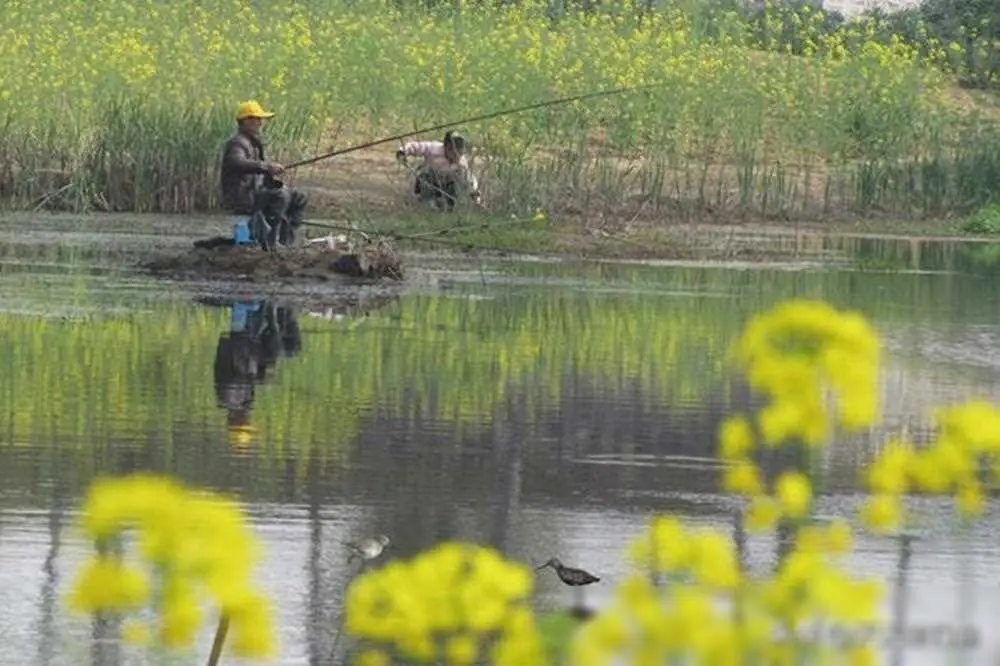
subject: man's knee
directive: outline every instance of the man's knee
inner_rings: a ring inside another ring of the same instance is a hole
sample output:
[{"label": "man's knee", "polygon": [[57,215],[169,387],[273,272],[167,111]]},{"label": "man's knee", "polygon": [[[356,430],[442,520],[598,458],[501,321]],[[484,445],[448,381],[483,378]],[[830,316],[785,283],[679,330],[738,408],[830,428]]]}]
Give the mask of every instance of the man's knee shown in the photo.
[{"label": "man's knee", "polygon": [[291,189],[289,192],[289,207],[292,209],[299,210],[303,209],[308,205],[309,199],[308,194],[298,189]]}]

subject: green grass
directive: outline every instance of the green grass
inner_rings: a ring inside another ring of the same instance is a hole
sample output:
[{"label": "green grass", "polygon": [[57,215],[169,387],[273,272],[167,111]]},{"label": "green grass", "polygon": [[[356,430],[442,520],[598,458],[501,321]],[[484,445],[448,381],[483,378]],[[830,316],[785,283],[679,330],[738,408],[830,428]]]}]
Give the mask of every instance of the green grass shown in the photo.
[{"label": "green grass", "polygon": [[967,217],[962,224],[961,228],[965,232],[971,234],[990,236],[995,236],[1000,234],[1000,205],[994,204],[979,209]]},{"label": "green grass", "polygon": [[[0,124],[0,200],[11,207],[186,212],[217,207],[217,156],[232,127],[230,117],[238,101],[254,97],[280,114],[269,130],[273,153],[288,161],[356,141],[567,94],[625,85],[656,84],[654,90],[505,117],[469,126],[488,200],[502,214],[528,215],[536,209],[610,217],[641,215],[682,220],[739,213],[770,218],[824,219],[876,215],[915,217],[969,211],[993,198],[1000,185],[1000,135],[989,119],[954,102],[946,48],[912,47],[882,35],[874,24],[846,24],[833,32],[822,14],[796,15],[793,50],[787,43],[787,13],[772,11],[752,20],[720,0],[709,10],[670,0],[648,12],[645,3],[617,2],[595,12],[568,11],[555,19],[544,2],[529,1],[500,8],[472,2],[406,9],[378,0],[251,3],[217,0],[195,4],[102,0],[74,6],[52,0],[10,1],[0,17]],[[785,41],[761,38],[781,30]]]}]

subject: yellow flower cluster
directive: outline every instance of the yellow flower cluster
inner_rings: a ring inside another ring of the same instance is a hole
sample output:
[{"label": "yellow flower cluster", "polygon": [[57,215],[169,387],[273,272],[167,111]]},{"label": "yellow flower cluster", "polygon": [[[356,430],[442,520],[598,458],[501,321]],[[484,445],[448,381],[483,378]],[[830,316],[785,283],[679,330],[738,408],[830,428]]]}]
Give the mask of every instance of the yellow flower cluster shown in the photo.
[{"label": "yellow flower cluster", "polygon": [[387,664],[393,651],[417,663],[444,663],[450,666],[469,666],[488,653],[494,665],[528,666],[545,664],[546,659],[528,602],[533,588],[533,576],[526,567],[506,561],[495,550],[468,544],[445,542],[407,562],[394,561],[382,568],[364,574],[351,583],[347,591],[345,631],[374,645],[361,652],[359,663],[368,665]]},{"label": "yellow flower cluster", "polygon": [[714,589],[731,590],[737,586],[739,579],[738,563],[730,541],[724,535],[708,530],[686,530],[677,518],[657,517],[653,521],[647,535],[634,541],[629,548],[629,559],[641,569],[656,574],[661,573],[692,580],[701,585]]},{"label": "yellow flower cluster", "polygon": [[[250,577],[256,546],[237,505],[213,494],[190,490],[168,478],[137,473],[128,477],[100,479],[91,486],[83,510],[82,522],[84,530],[97,546],[97,554],[81,571],[73,585],[69,602],[74,609],[88,613],[125,613],[153,603],[159,615],[157,637],[164,647],[190,646],[202,621],[200,602],[204,592],[214,600],[222,615],[228,618],[233,652],[246,657],[268,657],[274,648],[270,614],[265,599],[252,585]],[[129,530],[138,532],[138,553],[147,566],[127,564],[125,557],[115,552]],[[141,627],[128,629],[130,635],[142,635]]]},{"label": "yellow flower cluster", "polygon": [[[578,666],[603,666],[607,664],[659,664],[663,663],[742,664],[757,658],[761,663],[794,663],[794,658],[823,651],[823,646],[808,643],[800,632],[818,624],[843,626],[874,622],[882,590],[878,583],[853,580],[835,566],[837,557],[851,550],[852,538],[848,524],[838,520],[825,527],[805,526],[798,531],[793,550],[784,558],[774,577],[756,582],[741,576],[731,544],[721,534],[684,529],[675,518],[657,517],[646,533],[629,547],[633,560],[647,571],[631,575],[617,588],[613,603],[580,629],[571,646],[571,663]],[[828,656],[845,657],[855,663],[865,663],[871,656],[870,645],[825,647]],[[670,584],[657,585],[656,577],[665,572]]]},{"label": "yellow flower cluster", "polygon": [[929,447],[918,451],[914,445],[903,437],[890,440],[871,463],[865,474],[867,485],[874,493],[862,509],[861,519],[874,532],[888,532],[897,529],[906,521],[904,497],[909,491],[933,494],[953,494],[957,510],[966,518],[978,517],[984,510],[984,470],[992,468],[994,478],[1000,478],[1000,410],[982,401],[974,400],[966,403],[940,409],[937,414],[938,435]]},{"label": "yellow flower cluster", "polygon": [[[784,443],[820,447],[828,441],[833,424],[848,432],[870,425],[876,417],[879,343],[874,331],[865,319],[856,313],[839,311],[826,303],[807,300],[790,300],[752,319],[736,345],[736,358],[746,373],[750,386],[770,399],[758,415],[756,426],[765,446],[774,447]],[[770,495],[752,458],[755,448],[755,426],[744,415],[735,415],[726,420],[719,429],[719,456],[727,465],[723,482],[724,490],[750,498],[747,520],[750,529],[769,529],[781,516],[800,520],[810,512],[812,491],[809,479],[799,471],[784,471],[776,478]],[[830,418],[826,400],[829,391],[836,397],[836,415]]]},{"label": "yellow flower cluster", "polygon": [[[858,103],[873,116],[916,107],[946,87],[942,75],[924,64],[912,48],[877,42],[873,31],[850,28],[830,36],[823,32],[824,12],[815,12],[797,28],[798,38],[811,44],[805,58],[757,51],[749,39],[755,28],[736,12],[723,12],[712,21],[723,31],[714,41],[700,38],[697,18],[672,8],[649,12],[644,2],[618,2],[610,11],[571,12],[554,23],[548,1],[530,0],[502,7],[466,6],[452,19],[453,4],[444,12],[395,10],[380,2],[332,0],[308,3],[282,0],[260,4],[236,0],[213,0],[194,5],[140,0],[97,0],[76,8],[58,0],[6,1],[0,20],[0,55],[8,66],[0,74],[0,99],[7,100],[16,126],[37,127],[68,112],[88,131],[96,120],[95,109],[119,97],[150,96],[181,111],[201,110],[252,97],[325,131],[356,119],[358,132],[389,123],[412,126],[577,92],[622,86],[662,84],[657,95],[593,102],[578,108],[588,119],[613,118],[621,134],[660,140],[660,146],[707,141],[718,147],[743,138],[734,126],[760,115],[760,134],[809,154],[822,145],[829,158],[851,137],[840,125],[848,102]],[[509,127],[511,137],[551,130],[560,120],[552,114],[526,114],[492,122],[490,132]],[[913,126],[905,116],[880,129],[901,140],[912,142]],[[580,117],[567,116],[567,129]]]},{"label": "yellow flower cluster", "polygon": [[[656,664],[688,658],[694,663],[739,664],[755,658],[765,663],[794,663],[794,659],[826,653],[862,664],[872,659],[871,645],[824,646],[803,641],[798,632],[810,624],[845,625],[874,622],[882,590],[878,583],[854,580],[838,567],[837,559],[852,549],[852,528],[840,519],[823,526],[808,523],[812,494],[810,480],[800,472],[784,472],[774,483],[775,500],[765,494],[759,471],[750,458],[755,446],[754,428],[748,419],[738,415],[723,424],[720,434],[720,457],[733,464],[724,477],[726,489],[751,497],[750,523],[756,527],[771,527],[780,515],[796,519],[793,548],[781,561],[773,577],[757,581],[742,575],[732,543],[719,533],[686,529],[674,518],[656,517],[645,535],[632,544],[628,553],[645,573],[631,576],[617,591],[613,605],[581,630],[573,645],[573,663],[590,666],[613,663]],[[823,391],[831,387],[839,401],[835,422],[848,431],[868,424],[874,419],[878,340],[866,321],[856,314],[839,312],[825,303],[791,300],[752,320],[737,346],[737,357],[747,370],[751,386],[771,398],[757,420],[767,446],[792,441],[818,447],[827,441],[829,418]],[[670,584],[657,587],[658,577],[664,573]]]},{"label": "yellow flower cluster", "polygon": [[879,344],[876,334],[867,321],[857,313],[838,311],[827,303],[807,300],[792,300],[780,304],[750,322],[737,346],[737,358],[745,369],[751,387],[770,397],[773,402],[760,413],[759,423],[765,442],[772,446],[794,438],[813,446],[823,445],[829,435],[823,402],[823,388],[828,385],[838,397],[837,421],[843,428],[851,430],[870,425],[876,416],[876,396]]},{"label": "yellow flower cluster", "polygon": [[644,577],[633,575],[621,583],[612,604],[580,629],[570,647],[571,662],[577,666],[603,666],[609,664],[662,664],[685,657],[694,658],[693,664],[740,664],[738,643],[747,644],[735,631],[728,614],[714,605],[712,599],[698,585],[672,585],[666,593]]},{"label": "yellow flower cluster", "polygon": [[865,580],[855,581],[837,567],[837,559],[851,551],[853,544],[851,527],[844,520],[835,520],[826,526],[808,525],[800,527],[796,532],[794,547],[782,562],[774,578],[759,583],[757,591],[766,616],[773,617],[786,629],[797,629],[810,620],[842,624],[858,624],[874,622],[883,589],[878,582]]}]

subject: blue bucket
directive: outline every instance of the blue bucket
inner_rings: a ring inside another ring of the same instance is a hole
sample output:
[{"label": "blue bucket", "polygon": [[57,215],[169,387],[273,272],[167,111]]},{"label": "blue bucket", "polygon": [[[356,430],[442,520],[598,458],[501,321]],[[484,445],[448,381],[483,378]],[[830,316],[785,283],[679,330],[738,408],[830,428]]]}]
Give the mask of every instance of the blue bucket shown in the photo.
[{"label": "blue bucket", "polygon": [[261,307],[261,303],[254,301],[238,301],[232,304],[230,330],[233,332],[238,332],[246,330],[250,316],[258,311]]},{"label": "blue bucket", "polygon": [[233,228],[233,237],[235,245],[245,245],[252,244],[253,240],[250,232],[249,217],[238,217]]}]

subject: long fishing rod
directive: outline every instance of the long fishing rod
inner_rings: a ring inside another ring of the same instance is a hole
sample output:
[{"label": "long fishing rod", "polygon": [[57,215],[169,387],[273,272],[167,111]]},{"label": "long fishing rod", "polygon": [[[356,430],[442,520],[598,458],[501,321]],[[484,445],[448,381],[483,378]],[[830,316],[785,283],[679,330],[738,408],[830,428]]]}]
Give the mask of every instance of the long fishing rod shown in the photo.
[{"label": "long fishing rod", "polygon": [[[376,231],[368,232],[354,226],[317,222],[303,221],[302,225],[326,230],[358,233],[369,240],[372,235],[380,236],[393,240],[399,240],[457,247],[467,251],[480,250],[503,252],[516,252],[513,248],[487,246],[483,248],[471,242],[430,236],[433,234],[439,236],[464,229],[457,227],[453,227],[417,234],[408,234],[385,231]],[[495,223],[495,227],[505,223],[507,224],[523,223],[528,220],[518,219]],[[484,225],[480,228],[486,228],[492,225]]]},{"label": "long fishing rod", "polygon": [[638,91],[655,87],[661,84],[647,84],[633,87],[624,87],[607,90],[595,91],[544,101],[509,109],[503,110],[424,128],[332,151],[324,154],[285,165],[285,171],[344,154],[407,138],[428,132],[444,129],[450,127],[494,118],[521,112],[563,104],[586,99]]}]

